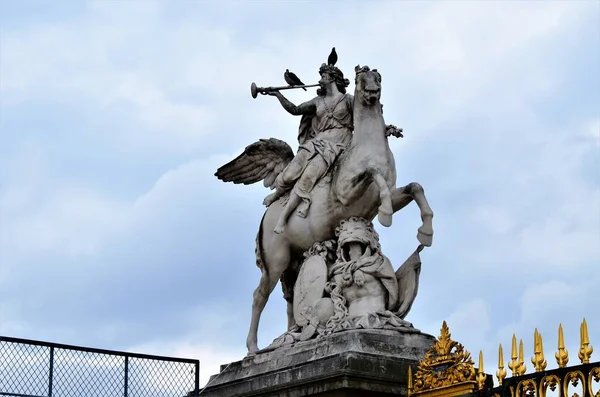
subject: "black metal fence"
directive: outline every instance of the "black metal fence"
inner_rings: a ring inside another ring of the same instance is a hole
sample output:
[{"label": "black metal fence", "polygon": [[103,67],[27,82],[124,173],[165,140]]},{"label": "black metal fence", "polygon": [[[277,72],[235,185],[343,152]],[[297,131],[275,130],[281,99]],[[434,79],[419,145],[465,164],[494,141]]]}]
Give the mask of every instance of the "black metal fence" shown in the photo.
[{"label": "black metal fence", "polygon": [[553,395],[566,396],[575,395],[585,397],[593,397],[600,396],[600,389],[597,384],[600,380],[600,362],[596,362],[578,365],[541,371],[520,376],[515,376],[504,379],[502,385],[495,387],[488,388],[480,392],[478,396],[493,397],[504,397],[525,396],[530,397],[545,396],[552,393]]},{"label": "black metal fence", "polygon": [[199,396],[199,360],[138,354],[66,345],[6,337],[0,337],[0,396],[39,397],[172,397]]}]

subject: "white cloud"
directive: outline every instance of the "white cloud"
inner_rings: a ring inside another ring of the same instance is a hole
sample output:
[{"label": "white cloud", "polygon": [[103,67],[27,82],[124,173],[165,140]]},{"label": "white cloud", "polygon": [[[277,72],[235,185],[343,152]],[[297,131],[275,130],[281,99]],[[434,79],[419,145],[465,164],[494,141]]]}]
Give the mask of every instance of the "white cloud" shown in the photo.
[{"label": "white cloud", "polygon": [[7,161],[10,171],[8,182],[0,196],[0,213],[2,220],[0,247],[3,254],[2,266],[3,270],[17,265],[19,256],[43,257],[45,255],[59,253],[69,257],[96,254],[100,252],[103,239],[108,235],[123,226],[125,213],[125,204],[91,187],[63,182],[52,182],[50,174],[47,170],[50,160],[44,150],[36,143],[27,143]]},{"label": "white cloud", "polygon": [[[473,184],[478,189],[494,193],[474,197],[471,205],[460,208],[462,221],[476,243],[463,256],[475,257],[479,264],[496,267],[499,262],[503,271],[518,270],[525,262],[532,271],[544,269],[550,271],[576,267],[591,268],[600,256],[600,190],[585,175],[589,172],[587,163],[596,156],[594,144],[591,140],[579,138],[588,133],[588,126],[585,122],[582,127],[573,131],[549,134],[540,126],[528,128],[528,134],[518,142],[496,142],[491,146],[483,149],[482,162],[489,162],[482,167],[488,173],[486,178]],[[465,181],[465,185],[469,186],[474,181]]]},{"label": "white cloud", "polygon": [[473,214],[473,221],[483,228],[488,230],[491,234],[498,235],[503,235],[510,231],[515,225],[514,215],[510,213],[507,208],[491,206],[492,205],[484,205],[476,208]]},{"label": "white cloud", "polygon": [[586,215],[573,215],[561,207],[557,208],[557,212],[563,212],[556,216],[549,216],[547,220],[537,225],[525,228],[519,235],[523,257],[528,259],[535,263],[543,264],[547,266],[559,266],[563,268],[572,267],[574,263],[591,262],[590,266],[600,255],[600,212],[597,207],[600,202],[600,190],[596,190],[583,200],[579,200],[579,210],[588,211]]},{"label": "white cloud", "polygon": [[124,210],[121,203],[111,203],[112,199],[100,197],[96,192],[89,192],[84,189],[60,189],[46,202],[19,219],[13,226],[12,242],[15,248],[24,251],[51,251],[56,249],[65,252],[70,256],[82,253],[89,254],[98,253],[99,247],[95,244],[106,230],[118,229],[123,220]]},{"label": "white cloud", "polygon": [[[526,287],[514,304],[510,293],[517,291],[509,285],[504,288],[498,288],[492,291],[505,301],[509,311],[502,311],[500,306],[490,303],[489,297],[460,302],[452,313],[444,317],[449,327],[452,339],[463,344],[466,350],[470,352],[477,367],[479,350],[483,351],[485,372],[494,375],[498,364],[498,347],[501,343],[503,347],[505,368],[511,377],[507,364],[510,360],[512,334],[516,335],[518,348],[519,340],[523,341],[527,374],[534,371],[529,359],[533,354],[533,336],[535,328],[543,335],[544,353],[548,363],[548,369],[557,368],[553,353],[557,350],[559,322],[563,327],[566,346],[569,352],[571,366],[579,363],[577,356],[579,345],[579,328],[582,320],[587,316],[588,332],[594,346],[594,336],[599,335],[600,324],[593,316],[598,301],[594,299],[599,279],[594,276],[585,280],[567,281],[555,279],[544,282],[535,282]],[[431,324],[427,329],[436,330],[432,334],[439,336],[440,324]]]},{"label": "white cloud", "polygon": [[[22,137],[16,132],[5,136],[19,143],[29,138],[29,147],[1,161],[3,180],[0,208],[4,282],[11,282],[6,264],[23,275],[47,263],[42,255],[31,261],[32,253],[48,252],[101,260],[116,246],[129,262],[116,271],[105,263],[102,272],[122,276],[130,272],[157,288],[151,280],[153,270],[165,277],[167,270],[208,277],[224,255],[214,247],[229,247],[232,229],[239,247],[226,255],[240,255],[239,262],[228,264],[230,275],[219,293],[247,314],[231,318],[238,342],[244,339],[251,295],[260,274],[253,264],[253,243],[267,190],[259,186],[235,186],[217,181],[212,173],[257,138],[275,136],[294,144],[299,119],[289,116],[272,97],[249,98],[249,84],[278,85],[284,68],[291,68],[307,82],[316,81],[318,67],[335,44],[342,68],[352,81],[354,64],[365,63],[382,71],[386,121],[405,127],[406,138],[392,143],[399,167],[399,184],[416,179],[424,185],[435,213],[436,243],[424,256],[423,282],[412,317],[416,327],[436,335],[446,315],[453,336],[475,355],[480,347],[486,351],[486,367],[490,373],[497,343],[502,341],[507,355],[511,332],[530,335],[534,327],[555,332],[554,306],[568,311],[568,302],[583,302],[572,316],[591,315],[595,293],[592,283],[581,285],[559,274],[592,274],[600,256],[600,192],[585,176],[585,164],[600,146],[600,122],[595,114],[571,113],[568,108],[556,116],[538,104],[562,98],[563,75],[556,65],[557,53],[581,43],[580,22],[598,8],[597,2],[461,3],[397,3],[368,4],[335,11],[339,25],[308,19],[299,24],[249,24],[244,14],[271,17],[270,13],[251,4],[224,5],[227,19],[219,23],[205,4],[177,6],[187,14],[178,16],[163,2],[92,2],[79,19],[2,32],[2,112],[27,111],[30,101],[59,104],[64,113],[86,110],[84,123],[110,125],[101,135],[109,148],[86,147],[90,152],[112,149],[117,166],[141,172],[153,166],[154,186],[138,186],[124,198],[117,186],[101,189],[93,179],[74,186],[66,169],[53,176],[49,171],[59,155],[33,134]],[[190,337],[186,329],[170,339],[148,338],[132,347],[133,351],[201,358],[202,384],[223,364],[243,357],[243,341],[233,349],[213,336],[231,325],[216,323]],[[418,213],[413,205],[405,211],[413,218],[382,232],[385,254],[403,261],[412,248]],[[263,316],[259,338],[262,345],[283,332],[285,311],[277,288]],[[33,330],[11,302],[4,303],[2,332],[34,334],[57,324]],[[100,339],[117,343],[127,325],[106,316],[107,323],[92,332]],[[166,260],[150,268],[141,252],[159,245]],[[184,310],[188,327],[197,326],[206,312]],[[308,99],[312,93],[286,92],[295,103]],[[64,119],[60,127],[69,137],[76,133]],[[197,281],[199,290],[212,287],[212,278]],[[537,285],[528,286],[524,279],[538,273]],[[557,116],[571,129],[553,128]],[[61,330],[61,335],[78,335],[74,328]],[[158,161],[175,154],[174,160],[166,165]],[[453,288],[467,289],[458,300]],[[595,62],[564,58],[562,62]],[[191,263],[204,271],[193,274]],[[505,295],[508,303],[498,302],[498,295]]]},{"label": "white cloud", "polygon": [[[317,79],[316,71],[321,61],[312,54],[328,53],[330,45],[305,41],[307,27],[292,29],[289,35],[263,38],[254,46],[241,46],[235,42],[227,29],[186,19],[175,29],[165,29],[158,16],[163,5],[103,4],[92,3],[82,20],[18,33],[8,32],[3,39],[4,90],[7,103],[33,95],[47,96],[40,88],[72,98],[83,96],[104,105],[118,106],[122,103],[132,105],[138,121],[146,128],[160,130],[160,140],[151,134],[126,134],[138,144],[150,142],[173,150],[173,146],[199,148],[205,132],[218,130],[218,121],[227,118],[227,111],[239,112],[236,107],[249,107],[248,82],[255,81],[262,85],[272,85],[280,81],[286,60],[295,59],[295,65],[289,65],[308,81]],[[506,4],[462,5],[455,3],[441,4],[416,10],[410,7],[408,12],[416,17],[401,25],[396,24],[399,16],[407,12],[403,3],[389,3],[372,10],[350,10],[343,12],[350,26],[356,18],[379,18],[370,35],[340,35],[337,27],[322,26],[320,35],[334,37],[341,54],[340,63],[351,77],[354,64],[367,62],[380,69],[385,77],[384,97],[391,107],[415,97],[414,91],[407,97],[405,83],[412,90],[422,90],[429,105],[415,114],[420,120],[419,130],[430,124],[424,114],[434,115],[431,121],[439,123],[461,111],[473,112],[480,102],[481,90],[492,91],[497,99],[484,105],[505,108],[527,98],[523,89],[547,91],[549,83],[544,67],[524,78],[522,73],[538,67],[539,60],[527,54],[528,48],[556,33],[589,7],[585,2],[570,3],[532,3],[525,7],[505,8]],[[175,99],[184,92],[205,97],[209,105],[197,101]],[[281,110],[277,118],[282,120],[289,117]],[[202,8],[191,8],[190,15],[201,12]],[[264,113],[264,105],[252,109]],[[518,85],[520,91],[508,92]],[[515,80],[506,86],[506,78]],[[402,81],[410,75],[412,82]]]},{"label": "white cloud", "polygon": [[[194,106],[187,104],[176,104],[166,100],[162,91],[150,82],[135,74],[129,73],[121,77],[121,80],[115,88],[114,96],[111,102],[117,102],[121,100],[127,101],[134,105],[138,108],[140,121],[152,130],[170,130],[174,132],[182,131],[188,133],[195,132],[197,136],[211,126],[214,121],[209,112],[201,106]],[[171,139],[177,138],[177,134],[170,134]],[[176,143],[185,146],[185,141]],[[193,139],[193,136],[188,136],[187,139]],[[146,139],[150,138],[146,134]]]},{"label": "white cloud", "polygon": [[594,142],[596,147],[600,148],[600,117],[593,120],[589,121],[585,127],[583,133],[581,134],[584,138],[588,138]]},{"label": "white cloud", "polygon": [[[534,282],[527,286],[519,298],[521,306],[513,308],[520,317],[498,328],[492,338],[492,344],[485,353],[488,371],[496,366],[497,361],[497,344],[502,343],[504,351],[505,365],[510,354],[512,334],[516,334],[517,340],[523,339],[526,360],[533,355],[533,336],[535,328],[542,334],[545,354],[548,364],[548,369],[557,368],[553,353],[557,350],[559,324],[563,325],[565,343],[570,355],[570,365],[576,365],[579,361],[576,353],[579,347],[579,328],[583,319],[587,317],[588,331],[593,346],[595,337],[600,334],[600,324],[595,317],[597,302],[597,285],[600,280],[594,275],[590,274],[584,279],[553,279],[543,282]],[[530,364],[527,373],[534,372]]]},{"label": "white cloud", "polygon": [[[18,315],[7,302],[0,302],[0,335],[6,336],[15,335],[22,335],[29,331],[29,326],[25,320],[20,320]],[[0,272],[0,282],[2,282],[2,275]]]},{"label": "white cloud", "polygon": [[485,346],[487,343],[486,333],[489,332],[491,324],[491,312],[489,304],[485,302],[482,298],[477,298],[458,304],[454,312],[448,315],[446,320],[453,335],[453,340],[463,341],[474,348],[480,346]]}]

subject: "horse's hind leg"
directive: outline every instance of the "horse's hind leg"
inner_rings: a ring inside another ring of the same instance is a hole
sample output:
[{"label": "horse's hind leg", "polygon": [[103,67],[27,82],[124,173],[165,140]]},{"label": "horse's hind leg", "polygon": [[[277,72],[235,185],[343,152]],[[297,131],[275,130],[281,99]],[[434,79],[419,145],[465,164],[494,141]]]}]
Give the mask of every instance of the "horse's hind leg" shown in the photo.
[{"label": "horse's hind leg", "polygon": [[409,189],[405,186],[404,187],[396,188],[391,192],[392,196],[392,202],[393,212],[395,213],[402,209],[413,201],[413,196],[409,193]]},{"label": "horse's hind leg", "polygon": [[255,353],[258,349],[257,336],[260,317],[263,311],[271,293],[279,280],[283,272],[287,267],[289,263],[289,253],[286,247],[282,246],[275,250],[266,250],[261,277],[259,284],[253,295],[252,312],[249,332],[247,338],[246,344],[249,354]]},{"label": "horse's hind leg", "polygon": [[433,232],[432,219],[434,214],[425,196],[424,191],[421,185],[415,182],[413,182],[403,187],[395,189],[392,193],[392,203],[393,211],[396,212],[400,210],[414,200],[420,209],[422,224],[420,228],[419,226],[417,237],[420,243],[427,247],[432,245]]},{"label": "horse's hind leg", "polygon": [[293,307],[294,287],[298,276],[298,272],[295,267],[294,263],[290,263],[286,269],[283,273],[281,278],[281,282],[284,298],[287,302],[287,310],[288,326],[288,330],[290,330],[296,325],[295,319],[293,313]]}]

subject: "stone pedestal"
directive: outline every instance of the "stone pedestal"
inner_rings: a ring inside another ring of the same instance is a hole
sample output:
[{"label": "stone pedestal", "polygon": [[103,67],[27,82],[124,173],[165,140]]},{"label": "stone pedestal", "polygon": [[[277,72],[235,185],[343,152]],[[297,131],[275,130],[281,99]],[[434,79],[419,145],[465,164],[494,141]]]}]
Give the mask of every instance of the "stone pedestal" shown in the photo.
[{"label": "stone pedestal", "polygon": [[298,343],[294,346],[281,348],[274,351],[257,354],[221,367],[221,372],[211,377],[209,385],[201,395],[205,397],[253,397],[258,396],[291,397],[316,396],[322,397],[403,396],[407,394],[407,377],[408,365],[417,365],[436,340],[433,336],[421,333],[400,332],[388,330],[350,330],[319,339]]}]

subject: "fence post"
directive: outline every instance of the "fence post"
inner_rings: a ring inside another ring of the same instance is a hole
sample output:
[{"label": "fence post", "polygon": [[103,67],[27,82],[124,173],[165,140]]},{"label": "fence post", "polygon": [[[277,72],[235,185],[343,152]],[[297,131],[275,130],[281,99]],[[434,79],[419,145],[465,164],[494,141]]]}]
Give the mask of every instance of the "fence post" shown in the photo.
[{"label": "fence post", "polygon": [[53,377],[54,357],[54,348],[52,345],[50,348],[50,363],[49,370],[48,391],[48,396],[51,397],[53,396]]},{"label": "fence post", "polygon": [[124,379],[124,397],[128,397],[128,384],[129,378],[128,380],[129,364],[129,356],[125,356],[125,360]]},{"label": "fence post", "polygon": [[194,396],[199,396],[199,362],[198,360],[195,364],[195,387]]}]

